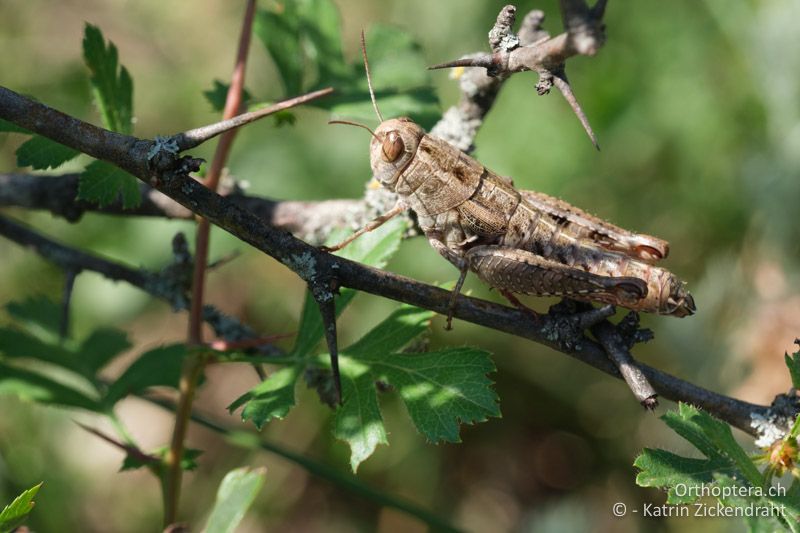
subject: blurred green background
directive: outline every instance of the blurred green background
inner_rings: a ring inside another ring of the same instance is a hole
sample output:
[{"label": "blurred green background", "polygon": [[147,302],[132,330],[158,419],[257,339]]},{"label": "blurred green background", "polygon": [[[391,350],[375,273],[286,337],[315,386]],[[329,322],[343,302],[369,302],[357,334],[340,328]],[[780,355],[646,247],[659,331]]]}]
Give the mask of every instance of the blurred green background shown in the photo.
[{"label": "blurred green background", "polygon": [[[611,2],[607,11],[608,41],[597,57],[571,59],[567,71],[603,150],[597,154],[561,96],[536,97],[534,73],[514,76],[505,86],[477,139],[476,158],[500,174],[513,177],[518,187],[551,193],[620,225],[667,239],[672,244],[668,267],[688,282],[699,308],[692,318],[642,317],[657,338],[634,351],[643,361],[703,386],[763,404],[790,386],[782,356],[800,333],[800,226],[797,222],[800,186],[800,7],[796,0]],[[444,332],[441,316],[432,325],[431,346],[474,344],[495,353],[502,418],[462,429],[462,444],[433,446],[415,433],[399,401],[386,394],[383,405],[391,442],[362,465],[358,476],[371,485],[415,501],[467,529],[477,531],[647,531],[732,530],[744,527],[737,520],[613,518],[610,505],[621,500],[631,508],[665,500],[659,491],[635,487],[633,460],[645,445],[691,454],[688,446],[634,401],[624,384],[544,347],[457,321],[453,332]],[[84,22],[95,24],[115,43],[135,83],[136,135],[152,137],[211,122],[218,118],[202,95],[214,78],[229,79],[244,2],[75,1],[4,0],[0,4],[0,62],[3,85],[96,123],[80,48]],[[44,479],[30,526],[39,531],[145,531],[159,528],[161,509],[157,483],[144,472],[117,474],[122,454],[74,426],[79,415],[4,398],[0,425],[0,503]],[[367,503],[277,457],[235,448],[210,431],[192,428],[188,445],[205,449],[199,469],[185,478],[182,517],[201,524],[220,479],[228,469],[245,464],[268,466],[267,482],[241,531],[418,531],[425,527],[408,516]],[[252,193],[276,198],[315,200],[361,196],[370,171],[364,131],[327,126],[328,112],[300,109],[296,126],[278,128],[266,120],[241,131],[228,164],[232,175],[250,182]],[[503,4],[476,0],[379,2],[335,1],[341,11],[345,54],[358,61],[358,30],[379,22],[397,26],[416,38],[429,65],[487,48],[486,34]],[[240,249],[243,255],[210,277],[208,301],[266,333],[295,331],[305,287],[290,271],[218,230],[212,235],[212,259]],[[80,337],[100,325],[124,328],[136,342],[136,351],[185,338],[186,317],[130,287],[85,272],[77,279],[73,304],[73,333]],[[193,223],[86,216],[74,226],[45,214],[3,210],[60,240],[135,265],[158,268],[170,259],[170,240],[177,230],[193,235]],[[268,439],[347,472],[349,450],[330,436],[330,412],[311,391],[298,387],[299,406],[285,420],[272,422],[262,431]],[[0,304],[36,293],[60,298],[64,276],[59,270],[16,245],[0,239]],[[226,418],[225,406],[256,383],[252,370],[212,367],[196,404],[204,412]],[[420,238],[406,241],[388,269],[428,282],[451,281],[457,273]],[[156,408],[131,398],[122,403],[120,415],[146,449],[168,441],[172,418]],[[357,338],[394,308],[392,302],[361,294],[340,321],[342,344]],[[253,40],[247,86],[260,100],[283,97],[276,70],[260,42]],[[546,28],[554,34],[561,30],[557,1],[517,3],[521,15],[536,7],[547,12]],[[458,99],[457,85],[441,70],[431,75],[444,109]],[[18,136],[0,136],[0,170],[14,172]],[[481,297],[497,298],[473,278],[466,287]],[[191,152],[210,159],[213,144]],[[58,172],[82,167],[74,162]]]}]

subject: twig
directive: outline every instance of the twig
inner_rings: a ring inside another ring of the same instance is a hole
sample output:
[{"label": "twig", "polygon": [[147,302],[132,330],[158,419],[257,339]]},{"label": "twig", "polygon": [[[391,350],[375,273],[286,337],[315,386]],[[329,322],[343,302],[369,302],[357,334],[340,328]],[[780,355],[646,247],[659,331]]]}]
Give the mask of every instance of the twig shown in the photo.
[{"label": "twig", "polygon": [[128,455],[144,464],[156,464],[160,462],[159,458],[148,454],[144,452],[134,445],[123,443],[103,433],[97,429],[76,421],[74,421],[77,425],[86,431],[98,437],[123,451]]},{"label": "twig", "polygon": [[[258,434],[256,446],[265,451],[277,455],[298,466],[310,474],[331,483],[364,499],[384,507],[395,509],[430,525],[434,531],[459,532],[459,530],[442,518],[414,503],[378,490],[367,485],[357,477],[345,473],[292,451],[270,441],[265,440]],[[222,435],[227,435],[243,432],[226,425],[194,410],[190,416],[191,420],[200,425]],[[142,399],[170,411],[175,412],[176,407],[173,401],[165,398],[142,395],[137,395]]]},{"label": "twig", "polygon": [[62,299],[61,315],[60,319],[59,334],[60,339],[64,340],[69,336],[70,314],[70,306],[75,280],[79,271],[73,269],[65,270],[65,278]]},{"label": "twig", "polygon": [[610,359],[614,362],[623,378],[633,393],[639,403],[649,410],[654,410],[658,405],[656,392],[636,363],[626,346],[618,330],[609,321],[602,321],[592,327],[591,331],[600,342]]},{"label": "twig", "polygon": [[[173,136],[181,151],[193,148],[221,134],[234,131],[238,128],[267,116],[289,108],[304,104],[332,93],[333,88],[325,88],[313,92],[274,104],[258,110],[241,114],[213,124],[186,131]],[[233,89],[233,84],[229,91]]]},{"label": "twig", "polygon": [[[15,207],[46,210],[71,222],[77,221],[85,213],[92,212],[121,216],[161,217],[171,219],[194,219],[194,213],[148,185],[142,183],[140,187],[142,202],[138,207],[124,208],[119,200],[101,208],[97,204],[76,199],[80,175],[72,173],[57,175],[24,174],[20,173],[0,174],[0,207]],[[344,227],[360,227],[373,216],[372,212],[381,209],[373,209],[366,200],[344,199],[318,201],[284,201],[248,195],[238,191],[224,195],[231,202],[249,211],[273,226],[290,232],[310,242],[322,243],[332,229]]]},{"label": "twig", "polygon": [[[99,256],[80,251],[57,242],[5,217],[0,216],[0,235],[31,249],[47,260],[51,261],[66,271],[94,271],[112,281],[123,281],[169,303],[175,311],[188,309],[188,298],[179,280],[183,273],[170,266],[159,273],[147,271],[143,269],[134,269]],[[251,328],[211,306],[204,306],[204,319],[214,330],[216,335],[231,342],[241,342],[247,339],[260,338]],[[274,346],[268,353],[276,353]]]},{"label": "twig", "polygon": [[[217,191],[221,175],[237,131],[226,126],[237,123],[234,118],[239,112],[242,102],[246,66],[256,5],[254,0],[248,0],[242,24],[236,61],[223,113],[224,121],[216,125],[187,132],[174,139],[181,150],[196,146],[222,132],[204,184],[212,191]],[[188,421],[199,378],[203,374],[208,354],[201,353],[190,357],[185,361],[179,382],[179,397],[171,443],[166,458],[167,472],[163,479],[165,498],[165,526],[175,522],[179,503],[183,469],[181,464]],[[206,218],[199,218],[197,227],[192,284],[192,291],[187,344],[191,346],[199,346],[203,344],[202,325],[205,280],[208,261],[210,223]],[[250,115],[253,120],[293,105],[285,102]],[[244,125],[244,118],[239,117]]]}]

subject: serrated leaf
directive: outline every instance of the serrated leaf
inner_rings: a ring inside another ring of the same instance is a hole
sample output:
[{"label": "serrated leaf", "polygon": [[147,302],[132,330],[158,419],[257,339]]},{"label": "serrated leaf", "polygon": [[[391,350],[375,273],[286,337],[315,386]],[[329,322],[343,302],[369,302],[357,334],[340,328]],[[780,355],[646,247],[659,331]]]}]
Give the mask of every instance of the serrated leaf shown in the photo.
[{"label": "serrated leaf", "polygon": [[85,27],[83,43],[83,50],[84,60],[91,73],[90,81],[94,99],[100,113],[103,124],[108,129],[125,134],[132,134],[132,102],[133,84],[130,76],[126,69],[118,64],[118,52],[114,44],[109,41],[107,47],[101,30],[97,27],[87,23]]},{"label": "serrated leaf", "polygon": [[499,416],[498,399],[486,374],[496,370],[487,352],[471,348],[456,348],[421,354],[395,353],[425,330],[431,317],[431,312],[403,306],[356,343],[340,353],[340,368],[342,379],[343,404],[337,411],[334,423],[334,435],[351,446],[351,466],[355,472],[359,464],[373,453],[378,444],[387,443],[375,386],[378,381],[386,383],[398,391],[417,429],[431,442],[459,442],[459,424],[483,421],[490,416]]},{"label": "serrated leaf", "polygon": [[127,209],[137,206],[142,202],[137,179],[133,176],[121,169],[104,161],[94,161],[88,165],[80,177],[77,199],[95,202],[101,207],[110,205],[121,195],[123,208]]},{"label": "serrated leaf", "polygon": [[154,349],[144,353],[129,366],[117,380],[112,383],[103,401],[106,406],[110,407],[127,395],[139,393],[151,387],[160,386],[177,387],[180,376],[183,360],[187,352],[186,346],[182,344],[175,344]]},{"label": "serrated leaf", "polygon": [[[217,79],[214,79],[212,88],[203,92],[203,94],[211,105],[213,110],[221,113],[224,109],[230,85],[223,82]],[[242,98],[242,105],[244,109],[248,108],[252,102],[253,98],[247,89],[244,88]]]},{"label": "serrated leaf", "polygon": [[343,59],[341,32],[341,22],[338,7],[330,0],[304,0],[297,3],[300,17],[301,30],[306,42],[310,59],[315,64],[318,75],[317,85],[328,85],[342,79],[349,71]]},{"label": "serrated leaf", "polygon": [[732,462],[718,455],[713,459],[698,459],[683,457],[664,450],[656,449],[647,449],[635,459],[634,466],[641,470],[635,479],[638,486],[646,487],[669,488],[667,503],[672,504],[684,504],[694,502],[697,498],[696,492],[679,494],[675,490],[675,486],[699,487],[704,484],[712,482],[714,473],[723,471],[732,472],[734,468]]},{"label": "serrated leaf", "polygon": [[[752,485],[763,487],[765,482],[763,477],[747,454],[734,439],[729,425],[712,417],[707,413],[687,404],[681,403],[679,407],[679,416],[684,422],[683,429],[690,427],[696,430],[691,433],[693,438],[703,445],[703,449],[695,442],[689,440],[708,457],[712,458],[716,455],[723,455],[730,460]],[[698,439],[698,434],[702,435],[702,439]],[[662,419],[667,420],[667,414]],[[678,432],[686,438],[685,434]],[[672,428],[674,425],[668,422]]]},{"label": "serrated leaf", "polygon": [[34,135],[20,146],[16,152],[17,162],[17,166],[22,167],[29,166],[37,170],[43,170],[52,168],[56,168],[79,155],[78,151],[39,135]]},{"label": "serrated leaf", "polygon": [[265,380],[229,405],[228,409],[231,413],[243,405],[242,421],[252,420],[256,427],[260,430],[266,422],[274,418],[283,419],[295,404],[295,384],[302,370],[301,365],[293,365],[274,372]]},{"label": "serrated leaf", "polygon": [[58,305],[50,299],[42,295],[31,296],[20,302],[10,302],[5,306],[6,310],[11,317],[25,327],[26,329],[34,334],[48,336],[57,335],[60,327],[61,311]]},{"label": "serrated leaf", "polygon": [[71,369],[77,366],[76,358],[71,351],[56,344],[48,343],[23,331],[7,327],[0,327],[0,353],[9,358],[31,358],[51,363]]},{"label": "serrated leaf", "polygon": [[75,407],[93,411],[100,411],[100,406],[98,402],[88,397],[83,393],[40,374],[13,367],[0,363],[0,394],[14,394],[21,398],[44,404],[58,405],[68,407]]},{"label": "serrated leaf", "polygon": [[5,533],[11,531],[21,525],[35,506],[34,498],[37,494],[43,483],[40,483],[25,491],[16,498],[0,512],[0,533]]},{"label": "serrated leaf", "polygon": [[97,372],[112,359],[131,346],[124,332],[108,328],[102,328],[94,331],[80,344],[60,339],[57,332],[60,311],[55,303],[43,297],[33,297],[19,303],[11,302],[6,307],[14,322],[13,326],[5,327],[0,326],[0,354],[10,358],[30,358],[51,363],[95,381]]},{"label": "serrated leaf", "polygon": [[[384,267],[390,258],[398,250],[405,226],[403,220],[397,218],[389,221],[377,229],[362,236],[337,253],[339,256],[379,268]],[[296,344],[292,351],[292,356],[303,357],[310,354],[323,338],[324,332],[322,321],[317,304],[309,292],[307,294],[298,331]],[[336,299],[336,316],[340,314],[354,297],[356,292],[350,289],[342,289]],[[334,244],[344,238],[343,234],[333,236],[328,244]]]},{"label": "serrated leaf", "polygon": [[374,353],[387,354],[399,351],[427,330],[434,313],[430,311],[407,305],[403,305],[382,322],[353,344],[347,348],[347,353],[353,356],[369,355]]},{"label": "serrated leaf", "polygon": [[375,388],[375,381],[370,374],[368,366],[344,357],[340,355],[340,366],[343,404],[337,409],[334,419],[334,426],[333,433],[336,438],[347,442],[351,450],[350,464],[353,472],[357,472],[358,466],[371,455],[379,444],[388,444],[387,434],[384,426]]},{"label": "serrated leaf", "polygon": [[299,30],[300,22],[296,4],[294,1],[284,3],[280,12],[263,9],[257,11],[254,22],[253,31],[262,43],[273,60],[281,77],[286,95],[292,95],[299,94],[303,88],[304,55],[300,45]]},{"label": "serrated leaf", "polygon": [[266,475],[266,468],[261,468],[251,471],[246,468],[239,468],[229,472],[224,478],[217,492],[216,500],[205,529],[206,533],[232,533],[241,521],[263,486]]},{"label": "serrated leaf", "polygon": [[[721,489],[723,496],[718,499],[724,506],[742,508],[742,515],[751,532],[768,532],[785,531],[800,532],[800,524],[798,520],[800,512],[796,502],[792,502],[785,497],[769,496],[767,491],[763,491],[761,495],[745,487],[736,479],[723,473],[714,473],[714,481]],[[753,512],[757,510],[769,510],[773,508],[777,508],[773,516],[760,516],[761,512]]]}]

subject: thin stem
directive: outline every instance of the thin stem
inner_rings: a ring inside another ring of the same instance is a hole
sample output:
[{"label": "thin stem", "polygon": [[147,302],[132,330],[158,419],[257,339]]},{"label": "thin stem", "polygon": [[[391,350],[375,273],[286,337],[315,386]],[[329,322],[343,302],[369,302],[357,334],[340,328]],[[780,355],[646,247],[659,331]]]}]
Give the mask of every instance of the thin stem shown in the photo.
[{"label": "thin stem", "polygon": [[[324,464],[320,463],[249,433],[227,427],[221,423],[199,413],[192,411],[189,416],[191,420],[202,426],[223,435],[244,434],[257,438],[257,446],[263,450],[277,455],[295,464],[312,475],[330,482],[343,489],[381,506],[392,508],[414,517],[431,526],[432,530],[454,532],[460,531],[442,518],[423,508],[413,503],[376,489],[365,484],[356,477],[341,472]],[[177,406],[169,400],[140,395],[138,397],[172,412],[176,412]]]},{"label": "thin stem", "polygon": [[[165,507],[164,525],[167,526],[175,522],[179,505],[182,476],[181,460],[183,455],[185,436],[198,381],[203,372],[207,358],[205,354],[189,356],[185,362],[179,384],[179,398],[174,427],[169,451],[166,458],[166,472],[163,478],[164,503]],[[204,218],[199,218],[196,240],[191,303],[189,319],[188,342],[189,346],[198,346],[203,344],[202,330],[203,320],[204,285],[207,266],[210,231],[210,222]],[[223,119],[230,119],[239,113],[242,101],[246,65],[255,10],[255,0],[249,0],[245,12],[240,36],[236,62],[227,96]],[[213,191],[217,189],[222,171],[230,151],[237,129],[232,129],[223,133],[218,144],[206,180],[206,186]]]}]

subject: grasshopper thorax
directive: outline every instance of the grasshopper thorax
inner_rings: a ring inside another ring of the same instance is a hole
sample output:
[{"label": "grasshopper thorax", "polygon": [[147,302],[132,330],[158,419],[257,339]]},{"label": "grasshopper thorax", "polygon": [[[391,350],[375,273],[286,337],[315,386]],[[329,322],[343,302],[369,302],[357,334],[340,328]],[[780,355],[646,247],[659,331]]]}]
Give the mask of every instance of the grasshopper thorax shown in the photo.
[{"label": "grasshopper thorax", "polygon": [[385,187],[393,191],[395,190],[398,180],[413,159],[421,140],[426,132],[409,118],[403,118],[384,120],[375,131],[370,146],[370,158],[373,175]]}]

